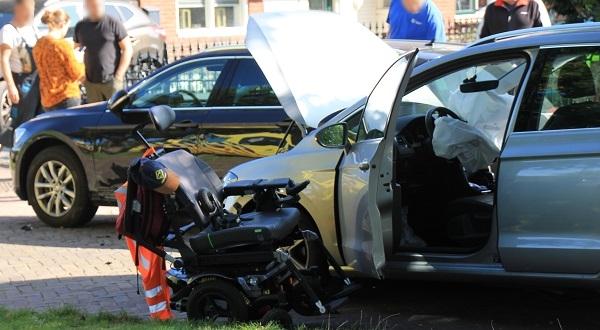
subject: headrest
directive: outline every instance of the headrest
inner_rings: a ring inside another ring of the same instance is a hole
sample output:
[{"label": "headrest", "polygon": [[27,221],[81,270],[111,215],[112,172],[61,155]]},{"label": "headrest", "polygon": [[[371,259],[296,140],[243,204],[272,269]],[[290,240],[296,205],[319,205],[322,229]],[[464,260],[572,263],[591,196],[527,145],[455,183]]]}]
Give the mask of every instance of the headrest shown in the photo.
[{"label": "headrest", "polygon": [[222,184],[217,174],[208,165],[197,158],[193,155],[184,150],[177,150],[161,155],[156,161],[160,163],[167,169],[175,174],[179,180],[179,188],[176,195],[178,200],[184,204],[190,215],[198,225],[207,225],[210,219],[201,209],[197,201],[197,194],[200,189],[206,189],[214,195],[216,200],[220,200],[222,196]]},{"label": "headrest", "polygon": [[586,61],[584,56],[572,60],[561,67],[558,76],[558,89],[563,97],[573,99],[585,97],[595,96],[596,92],[594,80],[592,72]]}]

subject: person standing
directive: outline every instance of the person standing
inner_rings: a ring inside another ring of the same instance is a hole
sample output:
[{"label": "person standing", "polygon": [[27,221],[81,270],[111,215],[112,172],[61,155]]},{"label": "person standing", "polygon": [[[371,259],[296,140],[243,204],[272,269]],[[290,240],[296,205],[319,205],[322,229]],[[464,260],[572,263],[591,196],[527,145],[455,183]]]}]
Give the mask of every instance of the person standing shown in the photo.
[{"label": "person standing", "polygon": [[14,11],[14,15],[11,22],[3,26],[0,30],[0,49],[2,77],[6,82],[8,91],[8,95],[13,105],[18,104],[22,96],[21,85],[25,77],[31,74],[34,70],[31,54],[31,50],[37,40],[34,29],[31,23],[33,18],[35,5],[34,0],[15,0]]},{"label": "person standing", "polygon": [[442,14],[432,0],[391,0],[387,21],[390,26],[388,36],[391,39],[402,39],[423,40],[441,42],[446,41],[444,22]]},{"label": "person standing", "polygon": [[484,17],[483,26],[480,33],[480,37],[483,38],[494,34],[521,29],[544,26],[541,17],[539,3],[534,0],[496,0],[487,6]]},{"label": "person standing", "polygon": [[77,61],[72,44],[64,39],[69,27],[69,17],[63,10],[59,9],[54,11],[48,10],[43,14],[41,21],[48,26],[49,30],[47,35],[39,39],[33,50],[34,59],[38,67],[38,71],[40,79],[40,89],[42,105],[46,111],[72,107],[80,105],[81,99],[79,84],[84,74],[84,68],[82,64]]},{"label": "person standing", "polygon": [[84,49],[85,78],[84,84],[87,94],[87,99],[89,103],[108,100],[116,91],[124,88],[124,78],[132,57],[133,51],[131,43],[126,30],[121,22],[105,13],[104,0],[85,0],[85,6],[88,16],[76,24],[74,37],[75,47]]},{"label": "person standing", "polygon": [[[0,28],[0,68],[1,78],[5,81],[8,97],[12,105],[10,117],[13,122],[3,122],[0,128],[0,144],[12,146],[12,130],[22,122],[34,116],[37,110],[36,101],[28,96],[36,93],[28,93],[37,81],[34,74],[35,68],[31,52],[37,40],[32,23],[35,5],[34,0],[15,0],[13,9],[14,13],[12,21]],[[24,111],[20,112],[19,107]]]}]

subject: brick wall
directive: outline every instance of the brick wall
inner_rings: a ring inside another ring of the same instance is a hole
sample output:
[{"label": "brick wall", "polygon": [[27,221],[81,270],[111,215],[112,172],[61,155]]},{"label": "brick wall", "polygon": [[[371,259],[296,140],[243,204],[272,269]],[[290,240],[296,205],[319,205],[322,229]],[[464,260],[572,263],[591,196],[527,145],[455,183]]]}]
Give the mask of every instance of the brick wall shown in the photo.
[{"label": "brick wall", "polygon": [[456,12],[456,0],[433,0],[434,4],[435,3],[442,13],[446,22],[453,20]]},{"label": "brick wall", "polygon": [[177,39],[176,26],[176,6],[174,0],[139,0],[140,7],[146,7],[159,10],[160,22],[161,27],[165,30],[167,38],[166,42],[169,44],[173,42],[173,39]]},{"label": "brick wall", "polygon": [[[244,38],[242,35],[237,36],[215,37],[179,38],[177,32],[176,0],[139,0],[140,6],[159,10],[160,17],[160,24],[165,30],[167,37],[166,41],[168,45],[176,45],[178,50],[174,52],[171,46],[168,53],[177,57],[179,52],[183,54],[189,52],[190,44],[194,49],[199,44],[205,46],[228,44],[242,43]],[[358,21],[368,26],[372,25],[372,29],[385,33],[387,27],[384,23],[387,16],[387,9],[382,7],[383,0],[363,0],[362,5],[358,11]],[[444,16],[446,24],[446,28],[449,28],[455,16],[456,0],[433,0]],[[263,0],[248,0],[247,6],[249,15],[265,11]],[[186,50],[181,50],[182,45]]]},{"label": "brick wall", "polygon": [[[243,43],[244,37],[241,35],[235,35],[223,37],[206,37],[180,38],[177,33],[177,25],[176,4],[176,0],[139,0],[140,6],[159,10],[160,20],[161,27],[165,30],[166,34],[167,51],[170,59],[176,58],[196,52],[199,45],[202,48],[216,46],[223,44],[231,45],[229,44]],[[262,0],[248,0],[248,10],[250,14],[263,11],[263,4]]]},{"label": "brick wall", "polygon": [[263,0],[248,0],[248,9],[249,15],[255,14],[256,13],[260,13],[264,12],[264,4]]}]

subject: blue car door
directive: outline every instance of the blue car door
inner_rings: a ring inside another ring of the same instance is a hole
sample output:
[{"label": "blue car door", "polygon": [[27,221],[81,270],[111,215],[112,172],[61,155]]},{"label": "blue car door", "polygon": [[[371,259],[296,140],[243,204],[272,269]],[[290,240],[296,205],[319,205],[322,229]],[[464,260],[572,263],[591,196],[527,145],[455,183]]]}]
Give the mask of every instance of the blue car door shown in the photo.
[{"label": "blue car door", "polygon": [[237,58],[225,86],[215,98],[208,115],[204,121],[203,133],[200,137],[200,154],[202,159],[206,161],[222,176],[231,168],[243,162],[256,158],[273,155],[280,150],[286,150],[296,144],[301,137],[300,129],[294,125],[283,109],[261,70],[251,56]]},{"label": "blue car door", "polygon": [[[149,125],[142,131],[144,135],[151,144],[163,147],[167,150],[184,149],[194,154],[199,154],[200,150],[199,137],[202,133],[203,121],[207,118],[209,106],[220,87],[232,63],[229,58],[197,58],[176,64],[136,86],[129,91],[130,100],[124,111],[146,111],[154,105],[168,105],[174,109],[176,114],[176,123],[166,132],[159,132]],[[107,111],[96,128],[95,136],[96,140],[94,154],[95,167],[98,174],[98,188],[110,192],[124,180],[127,166],[132,159],[141,155],[144,149],[143,145],[135,137],[132,133],[133,125],[125,125],[113,114]]]}]

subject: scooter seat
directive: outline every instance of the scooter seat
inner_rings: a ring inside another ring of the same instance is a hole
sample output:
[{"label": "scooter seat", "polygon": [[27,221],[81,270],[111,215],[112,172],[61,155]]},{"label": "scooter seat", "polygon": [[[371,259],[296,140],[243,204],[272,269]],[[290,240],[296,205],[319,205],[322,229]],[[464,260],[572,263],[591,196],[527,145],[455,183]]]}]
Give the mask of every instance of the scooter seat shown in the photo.
[{"label": "scooter seat", "polygon": [[280,241],[286,238],[294,229],[297,225],[300,219],[300,212],[295,208],[283,208],[276,211],[268,211],[248,213],[241,216],[242,220],[238,226],[211,232],[209,228],[189,239],[190,245],[195,252],[199,254],[205,254],[220,250],[243,246],[256,245],[272,241]]}]

